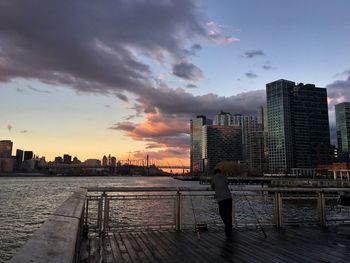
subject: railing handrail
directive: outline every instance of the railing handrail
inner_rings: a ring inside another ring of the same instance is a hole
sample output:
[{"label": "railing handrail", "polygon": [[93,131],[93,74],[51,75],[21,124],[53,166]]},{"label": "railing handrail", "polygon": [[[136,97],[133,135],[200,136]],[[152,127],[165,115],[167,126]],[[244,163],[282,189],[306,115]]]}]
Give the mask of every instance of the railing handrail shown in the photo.
[{"label": "railing handrail", "polygon": [[[214,191],[209,187],[87,187],[88,192],[178,192],[176,191],[185,192],[193,192]],[[263,191],[276,192],[313,192],[317,193],[324,192],[350,192],[350,187],[341,187],[343,188],[335,187],[327,187],[323,188],[307,187],[236,187],[234,188],[230,187],[231,192],[237,192],[246,191],[259,192]]]}]

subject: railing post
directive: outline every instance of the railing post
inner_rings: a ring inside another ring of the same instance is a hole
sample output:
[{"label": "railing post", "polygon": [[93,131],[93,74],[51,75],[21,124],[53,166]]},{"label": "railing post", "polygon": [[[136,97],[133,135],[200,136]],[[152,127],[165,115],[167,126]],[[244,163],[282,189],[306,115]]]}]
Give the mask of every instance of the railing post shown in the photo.
[{"label": "railing post", "polygon": [[320,192],[318,195],[318,200],[319,218],[321,227],[326,227],[327,225],[326,217],[325,204],[325,196],[324,192]]},{"label": "railing post", "polygon": [[181,231],[181,193],[178,189],[176,193],[175,208],[175,227],[176,231]]},{"label": "railing post", "polygon": [[235,194],[231,193],[232,201],[232,222],[233,226],[236,226],[236,221],[235,214],[236,214],[235,212],[236,208],[235,210],[236,206],[236,201],[235,201],[236,199],[233,195]]},{"label": "railing post", "polygon": [[109,201],[106,193],[104,193],[104,210],[103,227],[103,233],[106,233],[107,232],[109,216]]},{"label": "railing post", "polygon": [[103,209],[103,201],[105,193],[103,192],[98,202],[98,215],[97,220],[98,218],[97,224],[99,231],[99,233],[103,233],[102,232],[103,223],[102,225]]},{"label": "railing post", "polygon": [[274,217],[276,228],[281,228],[282,226],[282,198],[281,193],[277,192],[275,192],[274,197]]}]

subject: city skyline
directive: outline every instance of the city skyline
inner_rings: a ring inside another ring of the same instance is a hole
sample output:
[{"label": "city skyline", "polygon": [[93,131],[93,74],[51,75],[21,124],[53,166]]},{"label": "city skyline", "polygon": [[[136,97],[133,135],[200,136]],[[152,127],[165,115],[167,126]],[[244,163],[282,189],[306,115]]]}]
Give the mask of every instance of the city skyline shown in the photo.
[{"label": "city skyline", "polygon": [[67,4],[44,1],[31,4],[21,1],[13,1],[0,4],[0,110],[3,114],[0,120],[0,139],[11,139],[14,143],[14,149],[28,149],[49,159],[64,153],[75,155],[82,159],[94,158],[109,153],[126,160],[130,152],[136,158],[147,154],[177,163],[179,159],[188,162],[189,150],[189,120],[200,114],[212,116],[221,110],[233,113],[255,114],[257,106],[265,104],[265,84],[280,79],[297,80],[327,88],[331,130],[335,129],[334,104],[350,100],[350,64],[349,39],[350,19],[347,13],[350,3],[343,0],[335,1],[294,1],[288,4],[273,0],[262,3],[255,1],[223,1],[219,4],[209,1],[161,1],[133,2],[113,1],[103,4],[94,4],[84,1],[76,1],[67,12]]}]

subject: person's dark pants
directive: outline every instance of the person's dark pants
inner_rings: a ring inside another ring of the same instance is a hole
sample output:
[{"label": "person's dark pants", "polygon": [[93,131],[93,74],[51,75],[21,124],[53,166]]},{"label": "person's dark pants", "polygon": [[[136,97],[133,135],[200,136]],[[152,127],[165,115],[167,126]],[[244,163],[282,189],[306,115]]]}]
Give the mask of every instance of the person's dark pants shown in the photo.
[{"label": "person's dark pants", "polygon": [[226,235],[230,236],[232,232],[232,199],[226,199],[219,202],[218,201],[219,208],[219,212],[222,219],[225,225],[225,231]]}]

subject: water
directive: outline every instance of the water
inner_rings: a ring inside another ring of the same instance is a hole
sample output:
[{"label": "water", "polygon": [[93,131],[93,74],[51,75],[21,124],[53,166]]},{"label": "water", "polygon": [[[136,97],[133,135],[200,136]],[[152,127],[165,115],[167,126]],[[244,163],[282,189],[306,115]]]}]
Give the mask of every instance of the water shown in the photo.
[{"label": "water", "polygon": [[71,195],[74,191],[80,187],[87,187],[96,186],[103,187],[107,186],[111,187],[132,186],[130,187],[143,186],[147,187],[168,186],[174,187],[181,186],[199,186],[198,182],[185,182],[166,177],[69,177],[20,177],[16,178],[0,177],[0,262],[10,259],[23,244],[29,239],[31,235],[48,217],[52,213],[56,210],[59,205]]}]

